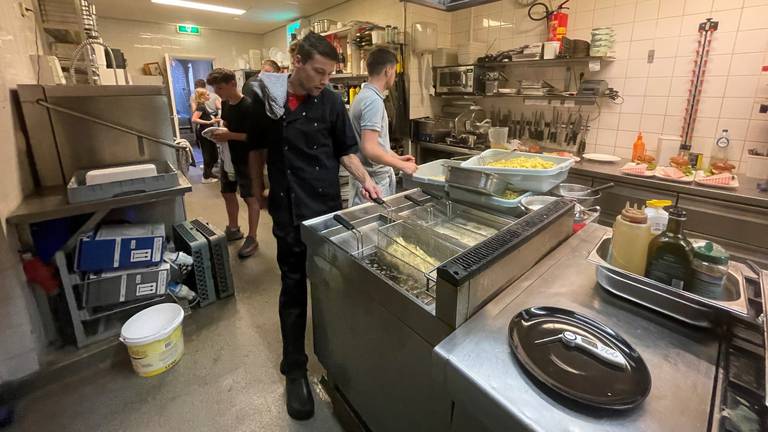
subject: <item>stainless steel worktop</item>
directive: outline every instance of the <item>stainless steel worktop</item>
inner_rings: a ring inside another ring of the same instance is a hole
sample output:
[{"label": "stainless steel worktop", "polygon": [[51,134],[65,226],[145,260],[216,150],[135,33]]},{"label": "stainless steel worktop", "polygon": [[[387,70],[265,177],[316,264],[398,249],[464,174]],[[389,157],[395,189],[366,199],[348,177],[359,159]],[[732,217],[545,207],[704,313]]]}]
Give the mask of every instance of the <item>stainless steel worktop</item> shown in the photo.
[{"label": "stainless steel worktop", "polygon": [[762,180],[748,177],[742,174],[738,175],[740,186],[735,189],[723,189],[701,186],[694,183],[679,183],[653,178],[643,178],[620,174],[620,168],[630,160],[624,160],[614,163],[606,163],[583,160],[571,168],[570,173],[584,175],[597,178],[642,186],[650,188],[726,201],[764,208],[768,208],[768,192],[760,192],[755,185]]},{"label": "stainless steel worktop", "polygon": [[[594,265],[584,259],[608,229],[595,224],[591,224],[541,261],[506,290],[436,347],[433,353],[434,375],[456,404],[456,410],[453,431],[491,431],[514,430],[552,431],[565,430],[614,431],[707,431],[719,343],[714,335],[679,324],[658,314],[611,295],[597,285]],[[571,309],[596,319],[617,331],[641,353],[650,370],[653,380],[651,393],[641,406],[625,412],[599,411],[576,404],[542,386],[524,371],[515,358],[508,343],[508,325],[513,316],[526,307],[547,305]]]}]

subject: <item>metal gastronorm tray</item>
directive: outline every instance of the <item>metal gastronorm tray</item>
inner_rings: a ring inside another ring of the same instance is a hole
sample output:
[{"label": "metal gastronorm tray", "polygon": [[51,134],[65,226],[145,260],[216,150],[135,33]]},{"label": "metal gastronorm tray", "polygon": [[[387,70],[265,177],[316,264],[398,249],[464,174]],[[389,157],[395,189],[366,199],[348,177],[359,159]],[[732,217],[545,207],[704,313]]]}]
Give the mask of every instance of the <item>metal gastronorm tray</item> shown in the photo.
[{"label": "metal gastronorm tray", "polygon": [[731,262],[725,288],[731,295],[731,299],[724,301],[712,300],[686,292],[612,266],[607,262],[611,241],[611,235],[606,235],[590,253],[588,260],[597,265],[597,277],[599,284],[609,291],[662,313],[696,326],[705,327],[714,327],[732,317],[750,320],[742,264]]}]

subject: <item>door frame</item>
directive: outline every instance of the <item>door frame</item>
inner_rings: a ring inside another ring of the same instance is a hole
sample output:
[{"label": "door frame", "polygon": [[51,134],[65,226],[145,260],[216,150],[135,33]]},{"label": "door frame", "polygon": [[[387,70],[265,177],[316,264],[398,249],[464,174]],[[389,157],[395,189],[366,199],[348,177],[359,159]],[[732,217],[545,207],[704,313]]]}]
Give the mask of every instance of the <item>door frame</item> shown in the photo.
[{"label": "door frame", "polygon": [[180,139],[179,116],[178,118],[176,107],[178,102],[175,99],[173,88],[173,80],[171,70],[171,59],[192,60],[207,60],[211,62],[213,68],[216,68],[216,57],[211,55],[207,55],[175,53],[166,53],[164,55],[164,59],[167,79],[166,80],[166,84],[169,97],[173,127],[173,131],[177,139]]}]

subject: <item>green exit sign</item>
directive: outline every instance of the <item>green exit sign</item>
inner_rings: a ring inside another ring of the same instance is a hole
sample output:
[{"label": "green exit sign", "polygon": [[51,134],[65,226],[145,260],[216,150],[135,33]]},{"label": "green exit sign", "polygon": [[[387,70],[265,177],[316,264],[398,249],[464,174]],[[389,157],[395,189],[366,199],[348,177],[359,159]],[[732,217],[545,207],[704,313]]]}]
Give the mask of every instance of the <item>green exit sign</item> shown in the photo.
[{"label": "green exit sign", "polygon": [[179,33],[186,34],[199,35],[200,33],[200,28],[199,26],[191,25],[177,25],[177,32]]}]

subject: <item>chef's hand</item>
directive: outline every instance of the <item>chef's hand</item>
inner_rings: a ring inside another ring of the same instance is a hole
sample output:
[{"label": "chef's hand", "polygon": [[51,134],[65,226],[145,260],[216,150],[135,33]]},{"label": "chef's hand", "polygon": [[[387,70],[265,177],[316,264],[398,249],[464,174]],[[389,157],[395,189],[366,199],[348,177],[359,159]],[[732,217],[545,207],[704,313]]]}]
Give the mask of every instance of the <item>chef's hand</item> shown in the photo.
[{"label": "chef's hand", "polygon": [[373,180],[369,178],[362,186],[363,197],[371,201],[377,198],[383,198],[380,190]]},{"label": "chef's hand", "polygon": [[410,162],[415,163],[415,157],[411,155],[405,155],[401,156],[397,156],[400,160],[406,162]]}]

